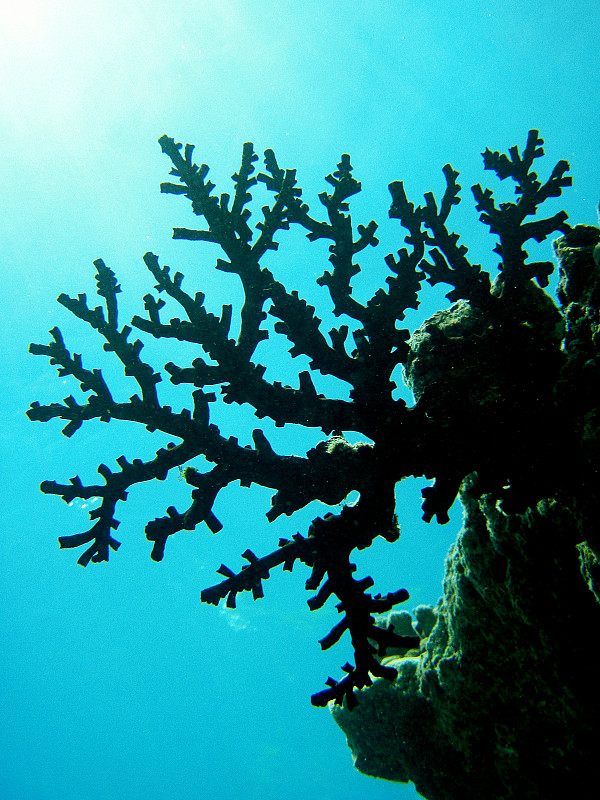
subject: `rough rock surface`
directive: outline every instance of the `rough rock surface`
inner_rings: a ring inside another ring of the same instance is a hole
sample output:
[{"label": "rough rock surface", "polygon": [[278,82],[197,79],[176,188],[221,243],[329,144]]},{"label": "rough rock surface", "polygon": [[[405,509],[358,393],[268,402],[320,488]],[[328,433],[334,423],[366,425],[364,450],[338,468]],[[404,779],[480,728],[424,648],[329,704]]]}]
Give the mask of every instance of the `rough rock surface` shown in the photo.
[{"label": "rough rock surface", "polygon": [[443,599],[437,609],[437,623],[419,653],[389,660],[400,672],[394,683],[380,680],[361,693],[359,705],[352,713],[342,708],[333,709],[334,718],[347,735],[359,771],[393,781],[413,781],[418,791],[430,800],[547,797],[581,779],[582,766],[594,764],[600,703],[594,688],[597,680],[590,641],[600,622],[600,606],[582,578],[579,550],[574,545],[578,527],[569,511],[555,502],[546,502],[524,515],[507,517],[485,500],[470,500],[467,483],[462,492],[466,523],[447,559]]},{"label": "rough rock surface", "polygon": [[[476,477],[466,479],[461,490],[465,524],[447,558],[443,598],[434,610],[437,620],[430,633],[428,625],[414,628],[421,638],[421,649],[385,660],[399,670],[396,681],[379,680],[359,694],[359,706],[350,713],[346,707],[332,709],[333,717],[346,735],[358,769],[366,774],[398,782],[414,782],[418,791],[429,800],[493,800],[557,798],[579,786],[595,785],[600,713],[595,638],[600,629],[597,472],[599,435],[597,394],[589,392],[597,386],[598,291],[594,249],[598,241],[598,229],[579,226],[555,245],[562,266],[559,294],[567,324],[563,350],[566,354],[563,383],[557,387],[558,400],[571,420],[565,429],[580,440],[576,449],[570,444],[563,452],[577,456],[577,464],[556,465],[565,471],[564,490],[520,514],[504,514],[491,494],[478,499],[469,491]],[[429,359],[428,338],[433,327],[446,338],[450,329],[459,337],[481,321],[467,308],[456,306],[427,322],[417,347]],[[440,381],[434,357],[430,364],[409,362],[408,371],[417,392],[427,389],[427,374]],[[548,430],[547,435],[559,437],[566,432]]]}]

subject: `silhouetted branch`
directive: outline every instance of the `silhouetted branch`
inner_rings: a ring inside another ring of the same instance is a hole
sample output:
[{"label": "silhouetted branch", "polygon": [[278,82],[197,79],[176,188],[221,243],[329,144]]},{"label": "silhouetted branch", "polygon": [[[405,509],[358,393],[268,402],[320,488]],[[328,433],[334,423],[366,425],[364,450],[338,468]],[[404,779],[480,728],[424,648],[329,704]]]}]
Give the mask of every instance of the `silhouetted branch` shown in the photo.
[{"label": "silhouetted branch", "polygon": [[[476,472],[473,492],[490,493],[508,512],[528,507],[554,484],[549,431],[558,415],[555,391],[565,358],[561,350],[563,317],[542,289],[553,266],[548,262],[528,263],[524,244],[532,238],[539,242],[554,231],[569,231],[564,212],[532,221],[538,206],[570,184],[567,162],[559,162],[544,185],[530,169],[543,152],[537,131],[530,131],[522,157],[515,146],[508,155],[485,150],[484,167],[514,181],[517,202],[496,204],[491,190],[473,186],[480,218],[499,239],[496,251],[502,259],[496,280],[467,258],[467,248],[449,227],[451,209],[460,202],[458,174],[449,164],[442,168],[447,185],[440,203],[428,192],[421,207],[408,201],[402,181],[391,182],[391,215],[407,232],[403,247],[383,258],[389,276],[365,304],[355,297],[352,282],[361,270],[357,258],[367,247],[378,247],[375,221],[354,227],[349,200],[362,190],[346,153],[326,180],[331,189],[318,195],[325,218],[312,217],[293,170],[281,168],[272,150],[265,150],[265,171],[254,175],[257,158],[252,143],[244,143],[240,166],[233,176],[233,194],[214,195],[207,165],[193,162],[193,147],[164,136],[158,141],[172,164],[173,182],[161,183],[161,192],[188,197],[199,228],[174,228],[173,237],[218,246],[215,268],[238,278],[244,292],[237,337],[232,336],[233,305],[225,304],[218,315],[207,311],[203,292],[190,290],[181,272],[173,272],[151,252],[143,256],[156,290],[144,297],[145,316],[135,314],[130,324],[148,336],[190,344],[196,354],[188,361],[166,363],[162,374],[141,358],[142,341],[128,341],[133,327],[118,325],[120,287],[113,271],[99,259],[95,261],[97,292],[104,304],[90,309],[85,293],[57,300],[104,339],[104,350],[117,358],[135,391],[126,403],[117,400],[99,368],[84,366],[82,356],[67,349],[59,328],[52,328],[50,344],[31,344],[30,353],[47,356],[61,377],[74,377],[84,401],[68,396],[60,403],[32,403],[27,416],[36,421],[65,420],[64,435],[71,437],[86,420],[133,422],[173,439],[149,460],[116,458],[117,469],[97,467],[104,483],[85,486],[77,475],[64,484],[44,480],[41,490],[64,499],[99,497],[88,531],[59,537],[62,548],[86,547],[78,563],[105,561],[120,545],[113,537],[116,506],[138,482],[166,479],[173,470],[181,472],[190,490],[189,504],[183,511],[171,506],[145,526],[154,561],[162,560],[169,536],[204,524],[213,535],[223,528],[212,509],[220,491],[234,480],[243,488],[255,483],[273,490],[267,521],[293,513],[315,500],[343,508],[313,520],[306,535],[281,540],[274,552],[261,556],[246,548],[240,571],[220,565],[221,582],[202,591],[202,602],[235,606],[237,595],[246,591],[259,600],[272,568],[290,571],[298,560],[310,568],[308,606],[315,611],[335,597],[341,620],[319,642],[327,650],[348,634],[356,661],[343,667],[344,676],[313,696],[313,704],[356,703],[355,693],[377,677],[395,678],[396,671],[380,662],[388,649],[418,647],[419,638],[379,627],[377,617],[408,598],[406,589],[371,595],[372,577],[356,577],[352,551],[368,548],[378,535],[393,543],[399,536],[394,497],[395,483],[410,475],[423,476],[434,482],[424,490],[423,517],[444,522],[465,476]],[[295,225],[311,241],[328,240],[330,266],[316,282],[328,292],[338,326],[329,328],[295,289],[288,290],[261,261]],[[211,419],[211,408],[218,403],[249,403],[257,419],[269,418],[278,426],[293,424],[322,430],[326,437],[303,457],[278,453],[261,427],[252,431],[252,445],[241,446],[235,437],[225,438]],[[276,335],[287,337],[291,357],[307,356],[310,367],[299,371],[295,388],[265,378],[266,368],[257,361],[257,346],[270,337],[265,322],[271,317]],[[449,285],[448,299],[459,302],[428,320],[415,334],[402,326],[407,310],[418,308],[422,280]],[[165,374],[173,385],[190,386],[190,407],[177,412],[162,403],[159,385]],[[347,383],[349,400],[323,396],[313,378],[316,371]],[[417,402],[410,408],[394,394],[400,364]],[[252,223],[252,197],[258,188],[267,197],[258,222]],[[344,433],[360,434],[365,440],[352,445]],[[165,317],[166,306],[179,308],[179,316]],[[359,494],[354,505],[346,501],[350,492]]]}]

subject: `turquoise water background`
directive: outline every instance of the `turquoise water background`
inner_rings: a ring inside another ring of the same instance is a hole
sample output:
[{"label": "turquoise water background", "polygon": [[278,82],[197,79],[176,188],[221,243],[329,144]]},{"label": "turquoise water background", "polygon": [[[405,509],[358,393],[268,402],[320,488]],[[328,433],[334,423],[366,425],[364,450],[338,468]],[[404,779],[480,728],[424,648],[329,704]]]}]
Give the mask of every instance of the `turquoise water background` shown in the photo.
[{"label": "turquoise water background", "polygon": [[[444,193],[443,164],[459,169],[464,200],[452,216],[473,261],[495,270],[494,240],[478,220],[469,186],[480,181],[510,200],[511,190],[483,171],[480,152],[525,145],[528,129],[539,128],[548,156],[537,167],[545,179],[558,159],[569,159],[575,186],[547,205],[548,215],[564,206],[572,223],[596,224],[600,187],[598,148],[600,126],[597,3],[551,1],[327,2],[278,0],[46,2],[0,2],[0,231],[2,350],[0,625],[0,800],[240,800],[410,800],[415,788],[369,779],[355,772],[345,741],[326,710],[311,708],[310,699],[352,654],[346,642],[322,654],[317,642],[337,619],[333,607],[309,613],[301,564],[291,574],[274,571],[260,603],[240,595],[236,611],[200,605],[200,589],[216,582],[221,561],[236,569],[247,546],[262,556],[326,509],[317,503],[291,518],[268,524],[269,491],[228,486],[214,508],[225,529],[213,537],[205,527],[169,539],[163,563],[152,563],[143,525],[170,505],[186,508],[187,487],[177,478],[134,488],[118,512],[120,549],[107,564],[76,566],[78,551],[59,551],[56,538],[87,529],[89,505],[76,501],[69,506],[37,489],[43,479],[97,481],[96,466],[119,456],[149,458],[169,438],[115,422],[85,424],[70,441],[61,435],[61,423],[31,424],[24,415],[31,400],[49,403],[80,392],[76,384],[27,351],[30,342],[46,343],[55,324],[88,368],[99,366],[123,399],[134,391],[82,323],[54,301],[59,292],[86,293],[95,306],[92,260],[103,257],[122,283],[120,323],[143,311],[142,297],[154,284],[141,259],[148,249],[186,276],[186,287],[205,292],[210,311],[243,300],[235,277],[214,271],[215,247],[171,239],[172,227],[198,224],[184,199],[158,193],[170,166],[156,141],[163,133],[196,145],[195,161],[209,164],[217,192],[230,191],[244,141],[253,141],[258,153],[273,147],[281,167],[294,167],[314,215],[320,214],[318,198],[342,153],[349,153],[364,192],[352,202],[354,223],[377,220],[380,246],[359,255],[358,297],[367,298],[386,274],[383,257],[403,246],[404,229],[387,218],[390,180],[404,180],[409,198],[420,203],[424,192]],[[383,542],[356,557],[360,574],[372,574],[382,594],[405,586],[412,596],[404,608],[438,601],[445,555],[461,524],[461,511],[456,506],[446,527],[420,522],[420,481],[406,481],[398,490],[402,537],[393,547]],[[327,322],[327,295],[313,283],[327,266],[327,246],[294,234],[268,262],[278,278],[315,304]],[[286,344],[261,350],[269,379],[292,383],[307,361],[288,357]],[[264,426],[277,451],[304,454],[322,434]],[[222,430],[248,444],[255,423],[247,406],[216,414]],[[185,365],[189,351],[148,341],[142,354],[157,368],[169,360]],[[421,309],[408,317],[412,327],[446,302],[443,288],[423,291]],[[186,393],[163,382],[158,388],[173,406],[186,404]],[[529,249],[535,258],[551,259],[550,241]],[[323,381],[324,391],[342,391]]]}]

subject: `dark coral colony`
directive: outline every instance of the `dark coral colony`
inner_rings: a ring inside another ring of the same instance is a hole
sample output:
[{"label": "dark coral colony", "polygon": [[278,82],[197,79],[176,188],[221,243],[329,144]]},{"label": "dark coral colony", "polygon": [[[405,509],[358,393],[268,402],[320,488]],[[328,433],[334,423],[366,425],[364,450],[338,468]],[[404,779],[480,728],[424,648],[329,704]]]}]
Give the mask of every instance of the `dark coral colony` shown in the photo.
[{"label": "dark coral colony", "polygon": [[[390,183],[390,217],[402,226],[405,246],[384,258],[389,276],[366,303],[353,296],[352,280],[360,271],[357,254],[378,244],[375,221],[353,226],[348,201],[361,190],[346,154],[326,180],[332,189],[319,194],[322,217],[312,216],[292,169],[281,169],[272,150],[264,151],[264,171],[255,175],[253,144],[245,144],[232,195],[214,195],[206,166],[192,162],[193,147],[164,136],[159,140],[176,182],[162,183],[161,192],[186,196],[203,225],[198,229],[174,228],[174,237],[220,246],[216,269],[238,276],[244,295],[236,338],[232,334],[232,305],[224,305],[219,317],[205,309],[203,292],[190,292],[180,271],[173,273],[148,251],[143,259],[155,282],[155,293],[144,296],[145,315],[119,325],[117,296],[121,290],[114,272],[101,260],[94,261],[100,306],[90,307],[85,295],[60,295],[57,301],[95,330],[138,388],[126,402],[116,400],[100,369],[85,367],[81,356],[69,350],[56,326],[49,345],[32,344],[29,352],[49,357],[61,376],[72,376],[86,397],[43,405],[35,401],[27,413],[32,421],[67,420],[63,433],[70,438],[86,420],[127,420],[174,439],[150,460],[117,458],[116,467],[98,466],[102,482],[85,486],[77,475],[64,484],[44,480],[41,490],[69,502],[76,498],[100,497],[89,531],[59,537],[61,548],[85,548],[77,563],[104,562],[118,548],[116,506],[135,484],[182,471],[191,494],[187,509],[167,508],[164,516],[148,521],[145,531],[155,561],[162,560],[168,537],[204,523],[213,534],[222,530],[212,506],[220,490],[237,480],[243,488],[255,483],[274,491],[266,519],[292,514],[316,499],[336,509],[313,520],[305,533],[281,540],[268,556],[245,550],[241,569],[219,566],[220,582],[202,591],[202,602],[235,606],[238,593],[249,591],[255,600],[263,596],[263,583],[276,566],[291,571],[298,560],[311,569],[306,585],[311,611],[335,597],[341,619],[319,643],[326,650],[349,632],[356,661],[311,698],[314,705],[339,704],[344,714],[361,704],[373,683],[390,686],[417,653],[435,662],[432,646],[443,615],[449,613],[448,597],[424,626],[394,624],[403,614],[380,617],[409,597],[405,588],[385,595],[372,594],[373,578],[357,576],[352,551],[368,548],[379,535],[392,544],[400,536],[395,504],[395,484],[411,475],[431,481],[423,491],[423,519],[444,522],[459,492],[465,507],[487,518],[488,532],[477,546],[493,552],[493,531],[533,514],[560,519],[569,551],[577,554],[577,576],[592,602],[590,613],[596,621],[597,527],[588,525],[597,512],[596,477],[599,465],[597,395],[599,380],[597,353],[599,295],[596,284],[600,231],[590,226],[569,227],[565,211],[541,218],[539,207],[571,184],[566,160],[558,162],[545,182],[532,169],[544,151],[537,130],[530,130],[525,149],[483,153],[484,168],[514,186],[513,201],[497,203],[491,188],[472,187],[479,218],[497,240],[498,269],[495,278],[467,258],[467,249],[448,225],[451,208],[460,202],[458,174],[449,164],[443,168],[446,188],[440,203],[429,192],[419,207],[407,199],[402,181]],[[339,325],[326,332],[313,307],[278,280],[261,260],[294,225],[312,241],[328,242],[330,267],[316,280],[328,293]],[[211,420],[211,405],[218,402],[250,404],[257,419],[270,418],[278,428],[291,423],[323,431],[324,439],[304,456],[276,454],[263,429],[253,430],[253,447],[225,437]],[[275,333],[288,338],[291,356],[308,356],[311,368],[301,372],[296,388],[268,381],[256,354],[258,345]],[[162,374],[142,358],[142,341],[129,339],[134,328],[152,337],[192,344],[198,353],[189,363],[166,363]],[[407,310],[417,308],[423,282],[448,284],[450,305],[412,332],[401,326]],[[561,267],[557,304],[544,290],[555,265],[550,261],[530,261],[525,246],[530,239],[540,243],[555,231],[561,235],[554,247]],[[178,412],[161,403],[158,385],[166,374],[173,385],[190,385],[191,407]],[[350,386],[348,399],[320,395],[310,377],[317,371]],[[487,579],[509,587],[511,554],[503,551]],[[252,227],[250,204],[259,181],[270,200]],[[416,402],[409,406],[395,394],[399,365]],[[180,317],[164,318],[167,303],[179,308]],[[264,326],[269,317],[276,320],[272,334]],[[350,492],[358,493],[356,503],[344,502]],[[446,618],[445,648],[452,635]],[[487,646],[506,649],[501,640]],[[404,779],[392,771],[383,777]]]}]

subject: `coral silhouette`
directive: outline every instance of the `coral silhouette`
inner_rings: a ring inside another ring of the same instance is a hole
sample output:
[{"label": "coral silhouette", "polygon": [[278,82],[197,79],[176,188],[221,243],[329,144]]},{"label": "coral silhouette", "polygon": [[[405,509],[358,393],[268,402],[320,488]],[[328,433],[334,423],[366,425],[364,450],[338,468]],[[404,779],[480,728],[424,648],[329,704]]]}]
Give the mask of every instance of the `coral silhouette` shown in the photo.
[{"label": "coral silhouette", "polygon": [[[193,163],[193,147],[164,136],[158,141],[172,165],[173,182],[162,183],[161,192],[186,196],[203,225],[198,229],[174,228],[174,237],[220,246],[216,269],[238,276],[245,293],[237,338],[231,336],[232,305],[224,305],[219,317],[205,310],[203,292],[184,289],[184,276],[165,267],[152,252],[143,256],[157,291],[144,297],[145,314],[120,327],[117,298],[121,290],[114,272],[101,260],[94,261],[100,306],[90,308],[85,294],[59,296],[57,301],[95,330],[138,388],[126,403],[116,401],[100,369],[85,367],[81,356],[68,350],[57,327],[48,345],[32,344],[29,352],[49,357],[61,376],[73,376],[86,398],[79,404],[73,396],[46,406],[34,401],[27,413],[32,421],[67,420],[62,432],[70,438],[86,420],[131,421],[174,438],[150,460],[116,458],[117,467],[98,466],[103,483],[85,486],[77,475],[64,484],[44,480],[40,490],[64,499],[99,497],[102,503],[90,512],[92,526],[86,532],[59,537],[61,548],[86,547],[77,563],[102,562],[118,549],[116,506],[138,482],[159,479],[202,456],[209,468],[188,467],[182,472],[190,489],[190,504],[183,512],[172,506],[145,526],[154,561],[162,560],[168,536],[205,524],[213,534],[223,527],[212,510],[216,496],[228,483],[257,484],[274,490],[267,520],[293,513],[315,500],[335,507],[356,491],[359,500],[313,520],[305,534],[283,541],[268,555],[258,556],[249,548],[241,555],[247,563],[237,571],[221,564],[222,581],[202,592],[203,602],[234,607],[238,593],[250,591],[255,600],[263,596],[263,583],[276,566],[291,571],[298,560],[310,568],[308,606],[314,611],[334,597],[342,619],[319,643],[326,650],[349,632],[356,663],[343,665],[343,676],[312,697],[314,705],[356,703],[355,693],[380,677],[394,679],[397,669],[381,662],[387,651],[402,652],[419,646],[419,636],[378,625],[378,616],[409,597],[404,588],[383,596],[371,593],[372,577],[355,577],[352,551],[369,547],[378,535],[393,544],[399,536],[394,489],[406,476],[424,476],[433,482],[424,490],[423,516],[443,523],[465,477],[471,474],[470,497],[490,496],[506,514],[520,513],[556,492],[564,476],[553,470],[555,442],[547,432],[564,420],[565,393],[556,392],[570,364],[562,346],[564,318],[545,291],[553,262],[529,261],[525,245],[556,232],[570,233],[565,211],[540,219],[537,208],[571,184],[567,162],[560,160],[544,183],[531,168],[543,154],[543,140],[531,129],[523,152],[483,152],[484,168],[514,183],[514,201],[497,203],[490,188],[472,187],[480,218],[497,240],[498,270],[495,279],[467,259],[467,249],[447,226],[451,208],[460,202],[458,174],[449,164],[442,168],[447,187],[439,204],[430,192],[419,207],[408,200],[402,182],[392,182],[390,216],[406,230],[403,247],[384,258],[390,275],[368,301],[362,304],[351,291],[361,251],[378,244],[375,221],[353,227],[349,200],[361,190],[346,153],[326,180],[331,189],[318,195],[324,217],[313,216],[291,169],[281,169],[272,150],[265,151],[264,171],[254,175],[257,158],[251,143],[245,143],[232,194],[214,195],[206,166]],[[309,241],[329,241],[330,265],[316,282],[329,293],[339,325],[326,332],[314,308],[276,279],[261,260],[293,226],[304,230]],[[293,423],[323,431],[325,438],[304,457],[277,454],[259,426],[253,433],[253,448],[224,437],[209,417],[218,392],[225,403],[250,403],[257,419],[271,418],[277,426]],[[291,356],[307,355],[311,363],[294,388],[268,381],[255,351],[267,337],[266,317],[276,318],[275,333],[289,339]],[[163,375],[142,358],[142,340],[129,341],[133,328],[157,339],[173,339],[196,346],[198,354],[189,364],[165,363]],[[402,324],[407,310],[417,308],[423,281],[450,285],[447,297],[454,305],[412,334]],[[165,373],[173,384],[190,386],[191,407],[178,412],[161,403],[158,385]],[[328,398],[317,392],[310,374],[315,371],[338,378],[350,387],[349,399]],[[394,396],[399,364],[416,399],[412,407]],[[259,181],[271,198],[252,227],[251,203]],[[164,319],[165,298],[179,306],[180,318]],[[365,439],[352,445],[345,433]]]}]

